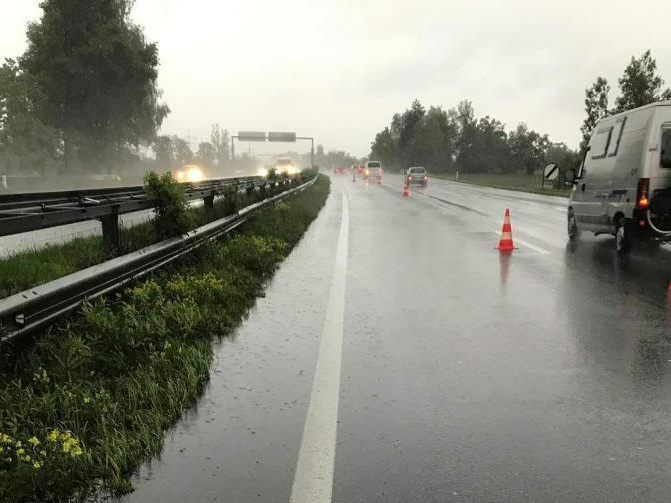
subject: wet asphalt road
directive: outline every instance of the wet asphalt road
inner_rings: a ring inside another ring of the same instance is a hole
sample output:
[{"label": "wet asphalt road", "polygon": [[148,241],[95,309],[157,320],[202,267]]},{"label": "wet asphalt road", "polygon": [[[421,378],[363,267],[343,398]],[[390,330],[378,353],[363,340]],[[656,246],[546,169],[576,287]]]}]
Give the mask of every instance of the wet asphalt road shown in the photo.
[{"label": "wet asphalt road", "polygon": [[[671,253],[666,249],[636,253],[624,261],[615,256],[613,238],[584,236],[575,248],[566,245],[565,200],[438,181],[407,199],[401,197],[401,177],[388,176],[383,186],[367,186],[344,177],[335,179],[327,205],[236,335],[218,348],[211,383],[204,397],[169,436],[161,459],[143,467],[134,481],[137,490],[123,502],[158,501],[290,501],[324,325],[330,307],[329,298],[344,203],[349,209],[347,264],[332,500],[337,502],[478,501],[668,501],[671,490],[671,360],[670,305]],[[519,248],[509,257],[494,251],[505,208],[511,208],[513,233]]]}]

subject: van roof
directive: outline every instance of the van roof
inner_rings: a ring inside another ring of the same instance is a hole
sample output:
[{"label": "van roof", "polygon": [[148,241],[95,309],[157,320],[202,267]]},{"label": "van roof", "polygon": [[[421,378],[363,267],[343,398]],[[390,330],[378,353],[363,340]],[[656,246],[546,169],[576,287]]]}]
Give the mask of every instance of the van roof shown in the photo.
[{"label": "van roof", "polygon": [[602,120],[616,118],[624,116],[634,112],[640,111],[661,106],[671,106],[671,100],[661,101],[655,102],[633,109],[628,110],[617,114],[605,116]]}]

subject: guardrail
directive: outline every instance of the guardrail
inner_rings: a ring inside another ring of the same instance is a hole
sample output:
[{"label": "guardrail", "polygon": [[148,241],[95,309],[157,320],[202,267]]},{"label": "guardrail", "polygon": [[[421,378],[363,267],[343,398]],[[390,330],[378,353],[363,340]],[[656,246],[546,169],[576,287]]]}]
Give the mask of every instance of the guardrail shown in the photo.
[{"label": "guardrail", "polygon": [[86,300],[115,291],[129,282],[141,277],[171,262],[205,243],[233,230],[247,220],[252,213],[277,201],[304,190],[313,184],[316,177],[308,182],[248,206],[231,215],[205,225],[183,235],[158,243],[137,251],[79,271],[0,300],[0,349],[3,344],[43,327],[62,315],[72,310]]},{"label": "guardrail", "polygon": [[[0,236],[5,236],[94,219],[102,221],[103,237],[107,244],[118,245],[118,215],[154,208],[155,202],[148,198],[142,186],[133,186],[104,189],[91,189],[72,191],[0,195]],[[222,195],[232,188],[239,190],[251,190],[269,183],[264,177],[239,177],[233,178],[212,180],[196,183],[184,183],[186,197],[190,201],[202,199],[206,207],[211,207],[215,197]]]}]

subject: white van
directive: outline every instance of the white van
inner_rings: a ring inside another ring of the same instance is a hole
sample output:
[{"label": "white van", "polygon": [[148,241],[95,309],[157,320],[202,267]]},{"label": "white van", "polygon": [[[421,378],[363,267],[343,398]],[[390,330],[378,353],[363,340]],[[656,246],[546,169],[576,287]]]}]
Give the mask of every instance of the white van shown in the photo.
[{"label": "white van", "polygon": [[377,183],[382,183],[383,171],[381,163],[378,161],[368,161],[365,163],[364,174],[364,179],[377,181]]},{"label": "white van", "polygon": [[566,179],[573,187],[568,206],[568,233],[571,240],[577,239],[581,230],[590,231],[596,234],[613,234],[616,238],[617,252],[626,252],[634,241],[649,240],[671,240],[671,101],[663,101],[604,118],[597,124],[580,167],[570,171]]}]

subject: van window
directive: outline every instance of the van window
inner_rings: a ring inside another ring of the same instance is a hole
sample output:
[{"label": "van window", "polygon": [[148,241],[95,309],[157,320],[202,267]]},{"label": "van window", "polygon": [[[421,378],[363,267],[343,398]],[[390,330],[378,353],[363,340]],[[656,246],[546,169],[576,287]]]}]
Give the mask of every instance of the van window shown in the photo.
[{"label": "van window", "polygon": [[371,161],[367,163],[367,167],[370,168],[379,168],[381,167],[380,162],[375,161]]},{"label": "van window", "polygon": [[608,156],[611,157],[617,155],[624,128],[626,117],[624,117],[616,122],[611,135],[610,147],[608,149]]},{"label": "van window", "polygon": [[606,155],[611,137],[612,129],[614,128],[610,127],[597,131],[593,138],[591,142],[591,147],[592,159],[597,159],[604,158]]},{"label": "van window", "polygon": [[671,127],[663,128],[661,147],[661,166],[664,168],[671,168]]}]

